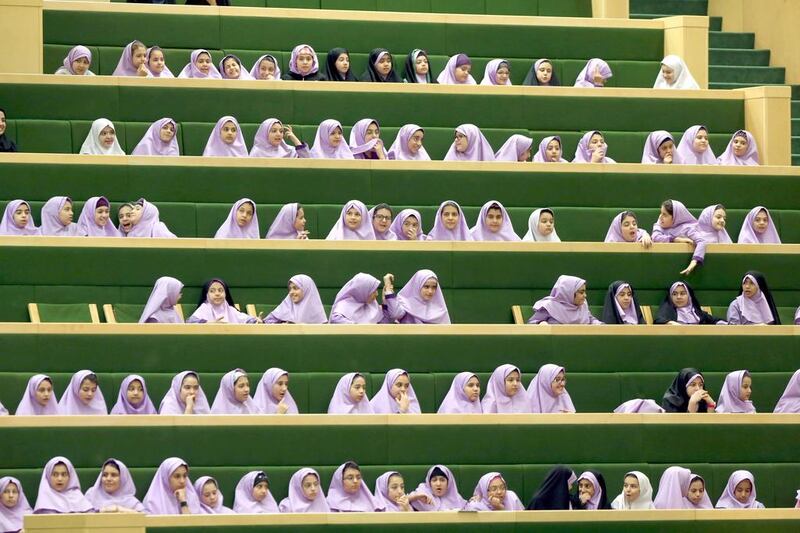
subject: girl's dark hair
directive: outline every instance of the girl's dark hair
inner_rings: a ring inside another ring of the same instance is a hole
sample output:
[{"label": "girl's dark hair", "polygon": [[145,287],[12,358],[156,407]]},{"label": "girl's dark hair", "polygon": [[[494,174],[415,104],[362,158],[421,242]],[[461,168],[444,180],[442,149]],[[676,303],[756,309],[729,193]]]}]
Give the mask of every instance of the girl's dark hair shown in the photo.
[{"label": "girl's dark hair", "polygon": [[134,208],[134,204],[130,202],[126,202],[126,203],[121,204],[118,209],[118,215],[122,208],[127,207],[133,210]]},{"label": "girl's dark hair", "polygon": [[489,210],[496,209],[497,209],[501,211],[502,213],[502,209],[500,205],[496,202],[493,202],[487,209],[487,213]]},{"label": "girl's dark hair", "polygon": [[189,377],[193,377],[199,381],[199,377],[197,373],[193,372],[187,372],[181,382],[181,385],[183,385],[183,381],[185,381],[185,379]]},{"label": "girl's dark hair", "polygon": [[354,469],[360,472],[361,472],[360,466],[356,463],[353,461],[348,461],[344,464],[344,468],[342,469],[342,473],[344,476],[344,472],[348,469]]},{"label": "girl's dark hair", "polygon": [[666,201],[662,202],[661,207],[665,209],[670,216],[674,215],[673,214],[673,204],[672,200],[664,200]]},{"label": "girl's dark hair", "polygon": [[90,373],[81,380],[81,384],[82,382],[87,380],[91,383],[95,384],[96,386],[98,383],[98,379],[95,373]]},{"label": "girl's dark hair", "polygon": [[455,202],[451,201],[446,201],[442,207],[442,209],[445,207],[450,206],[455,207],[460,214],[461,210],[457,204]]},{"label": "girl's dark hair", "polygon": [[[625,218],[630,216],[631,217],[638,222],[638,218],[634,211],[627,210],[622,213],[621,221],[624,221]],[[667,211],[671,211],[671,209]]]},{"label": "girl's dark hair", "polygon": [[390,211],[390,216],[393,216],[393,211],[391,207],[386,203],[380,203],[376,205],[375,205],[372,211],[373,213],[373,218],[378,211],[382,209],[385,209]]},{"label": "girl's dark hair", "polygon": [[727,211],[727,210],[723,204],[717,204],[714,209],[714,211],[718,210],[719,209],[723,209],[721,210]]},{"label": "girl's dark hair", "polygon": [[699,476],[696,475],[691,478],[690,484],[696,481],[701,481],[701,482],[705,488],[705,482],[703,478]]},{"label": "girl's dark hair", "polygon": [[215,282],[219,282],[223,287],[225,291],[225,297],[226,301],[230,306],[234,306],[234,302],[230,291],[228,286],[226,282],[220,278],[213,278],[205,282],[203,285],[198,306],[198,308],[204,303],[206,302],[209,289],[211,285]]}]

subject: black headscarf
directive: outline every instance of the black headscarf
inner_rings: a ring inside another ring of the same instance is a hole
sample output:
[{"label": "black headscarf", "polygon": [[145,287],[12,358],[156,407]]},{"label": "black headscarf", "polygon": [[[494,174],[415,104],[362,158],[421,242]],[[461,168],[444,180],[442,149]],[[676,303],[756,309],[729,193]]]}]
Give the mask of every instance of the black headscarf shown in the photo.
[{"label": "black headscarf", "polygon": [[[611,509],[610,505],[608,501],[606,485],[603,475],[599,472],[595,470],[587,470],[586,472],[592,473],[598,482],[599,488],[601,491],[601,497],[598,503],[597,510]],[[579,499],[576,500],[578,504],[576,508],[585,509],[585,505],[581,504]]]},{"label": "black headscarf", "polygon": [[[766,299],[773,317],[773,325],[779,325],[781,324],[779,315],[770,290],[767,284],[764,274],[758,271],[751,270],[746,272],[743,278],[749,275],[753,277],[762,293]],[[738,295],[741,296],[743,292],[741,284]]]},{"label": "black headscarf", "polygon": [[226,282],[219,278],[213,278],[204,283],[201,293],[198,305],[198,308],[206,302],[209,289],[211,284],[215,282],[218,282],[222,284],[225,290],[225,298],[227,302],[231,307],[235,307],[231,292]]},{"label": "black headscarf", "polygon": [[[419,83],[417,78],[416,67],[416,60],[419,56],[423,56],[429,59],[427,52],[421,49],[412,50],[407,56],[405,63],[405,81],[409,83]],[[430,61],[429,64],[429,69],[426,75],[427,84],[438,83],[432,76],[430,68]]]},{"label": "black headscarf", "polygon": [[352,64],[348,71],[343,79],[336,67],[337,58],[342,54],[346,54],[350,56],[349,51],[344,48],[338,47],[330,50],[328,53],[326,61],[326,73],[328,81],[358,81],[354,74],[352,72]]},{"label": "black headscarf", "polygon": [[[388,75],[384,78],[377,72],[375,64],[379,56],[383,53],[390,53],[386,48],[375,48],[369,53],[367,69],[361,77],[359,81],[374,82],[401,83],[402,81],[396,72],[394,66],[394,62],[392,57],[392,67]],[[391,54],[389,54],[391,59]]]},{"label": "black headscarf", "polygon": [[[661,404],[662,408],[667,412],[678,413],[684,413],[688,412],[689,396],[686,389],[690,379],[694,376],[698,375],[702,376],[701,372],[694,368],[684,368],[679,373],[663,396]],[[707,412],[708,406],[705,400],[701,400],[698,404],[698,412]]]},{"label": "black headscarf", "polygon": [[[536,75],[536,62],[534,62],[524,80],[522,85],[537,86],[543,85],[538,79]],[[551,60],[547,59],[546,62],[550,64],[553,68],[553,70],[549,84],[545,86],[561,86],[560,82],[556,74],[555,69]]]},{"label": "black headscarf", "polygon": [[[17,152],[17,148],[14,142],[9,139],[5,132],[0,136],[0,152]],[[4,117],[8,118],[4,109],[0,108],[0,112],[2,112]]]},{"label": "black headscarf", "polygon": [[[677,321],[678,310],[672,302],[670,290],[674,283],[668,286],[666,292],[666,296],[658,311],[654,321],[655,324],[666,324],[672,321]],[[689,295],[693,309],[699,320],[699,324],[713,325],[724,319],[716,317],[702,310],[699,302],[696,297],[692,288],[686,281],[678,281],[685,286]]]},{"label": "black headscarf", "polygon": [[557,465],[548,473],[542,483],[534,494],[527,507],[527,510],[569,510],[571,501],[569,489],[569,480],[574,474],[572,470],[565,466],[561,465]]},{"label": "black headscarf", "polygon": [[619,280],[613,282],[609,287],[605,299],[601,320],[606,324],[622,324],[624,323],[620,315],[616,301],[616,291],[623,285],[629,285],[632,295],[632,300],[631,305],[634,306],[639,324],[645,324],[646,322],[642,314],[640,306],[635,294],[633,287],[626,281]]}]

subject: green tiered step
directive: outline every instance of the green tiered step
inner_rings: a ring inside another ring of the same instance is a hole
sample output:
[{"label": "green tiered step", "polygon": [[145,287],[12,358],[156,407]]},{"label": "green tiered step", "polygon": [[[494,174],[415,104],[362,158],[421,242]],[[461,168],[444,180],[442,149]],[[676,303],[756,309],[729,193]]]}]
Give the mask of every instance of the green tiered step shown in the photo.
[{"label": "green tiered step", "polygon": [[792,165],[800,165],[800,85],[794,85],[792,88],[792,102],[791,107],[792,121],[791,125],[792,131]]}]

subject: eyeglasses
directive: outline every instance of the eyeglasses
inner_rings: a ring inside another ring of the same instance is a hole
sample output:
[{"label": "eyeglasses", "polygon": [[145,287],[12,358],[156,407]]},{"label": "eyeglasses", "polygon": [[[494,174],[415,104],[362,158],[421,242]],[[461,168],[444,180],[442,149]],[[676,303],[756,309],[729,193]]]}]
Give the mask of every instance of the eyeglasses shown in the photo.
[{"label": "eyeglasses", "polygon": [[381,215],[374,215],[374,217],[372,218],[377,219],[383,221],[387,221],[391,220],[391,216]]},{"label": "eyeglasses", "polygon": [[554,383],[562,383],[560,384],[566,383],[566,378],[564,377],[558,377],[553,380]]}]

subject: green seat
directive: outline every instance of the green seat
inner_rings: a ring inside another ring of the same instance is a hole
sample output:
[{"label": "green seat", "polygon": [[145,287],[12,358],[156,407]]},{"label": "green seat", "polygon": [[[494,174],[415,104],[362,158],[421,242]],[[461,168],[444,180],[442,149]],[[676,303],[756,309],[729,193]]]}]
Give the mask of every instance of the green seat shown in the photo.
[{"label": "green seat", "polygon": [[145,305],[141,304],[118,304],[104,304],[103,307],[106,322],[111,323],[138,323],[143,311],[144,311]]},{"label": "green seat", "polygon": [[55,323],[100,323],[98,311],[96,304],[92,303],[88,304],[61,304],[39,303],[28,303],[28,310],[31,323],[44,323],[48,322]]}]

